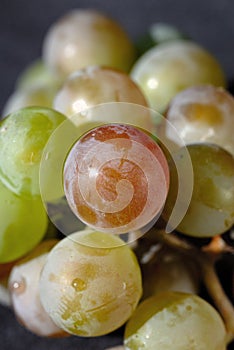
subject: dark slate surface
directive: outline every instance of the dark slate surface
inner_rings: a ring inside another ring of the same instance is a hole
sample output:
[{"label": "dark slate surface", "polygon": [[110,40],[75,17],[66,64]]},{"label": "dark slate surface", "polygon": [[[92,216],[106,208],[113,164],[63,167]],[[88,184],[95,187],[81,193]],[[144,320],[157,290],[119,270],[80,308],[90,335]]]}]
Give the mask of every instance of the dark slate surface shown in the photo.
[{"label": "dark slate surface", "polygon": [[[185,32],[215,55],[222,65],[230,81],[234,81],[234,0],[146,0],[142,1],[136,0],[115,1],[111,0],[9,0],[0,0],[0,110],[13,90],[15,79],[22,69],[33,60],[40,56],[42,40],[50,24],[69,9],[80,7],[89,7],[99,9],[109,14],[122,24],[133,39],[137,39],[139,35],[146,31],[149,24],[157,21],[166,22],[173,24]],[[103,350],[108,346],[120,344],[121,340],[121,330],[108,336],[92,339],[84,339],[73,337],[66,339],[42,339],[31,334],[18,324],[10,310],[0,306],[0,350],[7,350],[93,350]]]}]

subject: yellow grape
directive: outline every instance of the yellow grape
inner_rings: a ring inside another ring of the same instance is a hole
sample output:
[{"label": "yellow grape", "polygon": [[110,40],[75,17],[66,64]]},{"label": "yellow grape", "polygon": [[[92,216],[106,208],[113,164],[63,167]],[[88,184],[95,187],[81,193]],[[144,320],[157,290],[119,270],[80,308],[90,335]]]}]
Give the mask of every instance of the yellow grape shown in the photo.
[{"label": "yellow grape", "polygon": [[82,9],[78,9],[69,12],[64,16],[56,21],[49,30],[45,38],[43,46],[43,58],[48,67],[62,76],[66,76],[72,72],[91,65],[99,65],[113,67],[124,71],[128,71],[133,63],[136,53],[133,45],[128,36],[119,24],[112,19],[100,12],[94,10]]},{"label": "yellow grape", "polygon": [[226,86],[226,80],[222,68],[213,56],[203,48],[193,42],[181,40],[171,41],[160,44],[146,52],[134,65],[131,72],[131,76],[142,89],[148,101],[150,106],[159,112],[164,112],[171,99],[180,91],[190,86],[201,84],[212,84],[218,86]]},{"label": "yellow grape", "polygon": [[190,349],[197,350],[225,350],[226,346],[225,342],[226,332],[224,324],[218,312],[209,304],[206,301],[195,295],[175,292],[169,292],[165,293],[159,294],[147,299],[141,303],[127,324],[125,332],[124,350],[153,350],[157,349],[170,350],[186,350]]},{"label": "yellow grape", "polygon": [[140,269],[136,257],[129,247],[118,237],[108,234],[90,230],[85,230],[72,234],[65,238],[53,248],[49,255],[41,276],[40,287],[40,295],[43,306],[56,324],[67,332],[75,335],[84,336],[97,336],[109,333],[123,325],[129,319],[136,307],[142,293]]},{"label": "yellow grape", "polygon": [[132,81],[128,75],[120,71],[105,67],[91,66],[73,73],[69,76],[55,98],[54,103],[54,108],[69,117],[86,109],[95,105],[108,102],[126,102],[138,104],[147,107],[147,103],[143,94],[137,85]]}]

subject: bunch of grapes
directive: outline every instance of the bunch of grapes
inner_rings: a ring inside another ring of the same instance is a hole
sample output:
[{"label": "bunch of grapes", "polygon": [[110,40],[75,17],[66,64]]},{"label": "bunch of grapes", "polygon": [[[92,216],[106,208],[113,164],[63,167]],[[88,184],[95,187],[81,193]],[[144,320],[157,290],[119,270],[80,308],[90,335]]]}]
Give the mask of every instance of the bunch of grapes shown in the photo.
[{"label": "bunch of grapes", "polygon": [[223,281],[217,272],[217,266],[228,257],[233,263],[234,185],[234,139],[232,129],[234,118],[234,98],[227,90],[226,79],[221,66],[209,52],[170,26],[156,24],[150,30],[147,40],[134,45],[120,25],[106,15],[95,10],[72,10],[51,26],[44,40],[42,58],[26,69],[17,81],[16,90],[6,103],[0,123],[0,302],[12,308],[19,322],[36,335],[46,337],[75,335],[79,337],[93,337],[106,335],[124,326],[123,344],[114,349],[137,350],[204,350],[225,350],[234,338],[234,310],[232,305],[234,272]]}]

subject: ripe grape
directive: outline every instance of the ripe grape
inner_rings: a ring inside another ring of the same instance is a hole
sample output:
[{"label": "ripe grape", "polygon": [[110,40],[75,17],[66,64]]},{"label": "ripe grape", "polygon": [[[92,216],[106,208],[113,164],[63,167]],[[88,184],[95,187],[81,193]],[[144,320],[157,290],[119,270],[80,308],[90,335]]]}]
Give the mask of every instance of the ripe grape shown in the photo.
[{"label": "ripe grape", "polygon": [[216,86],[225,86],[226,82],[222,68],[213,56],[199,45],[189,41],[177,40],[179,41],[172,41],[160,44],[145,53],[134,65],[131,72],[131,76],[142,89],[148,101],[150,106],[159,112],[164,112],[169,102],[177,93],[186,88],[193,85],[204,84],[212,84]]},{"label": "ripe grape", "polygon": [[83,110],[98,104],[108,102],[126,102],[139,104],[147,107],[147,103],[143,94],[134,82],[130,79],[128,75],[119,71],[109,68],[104,68],[96,66],[92,66],[73,73],[68,77],[63,86],[56,96],[54,102],[54,108],[67,116],[71,116],[82,111]]},{"label": "ripe grape", "polygon": [[24,258],[19,261],[12,269],[9,279],[9,289],[11,294],[11,298],[14,311],[17,318],[27,329],[40,336],[61,336],[65,333],[55,325],[47,313],[46,313],[41,304],[39,294],[39,286],[40,274],[49,252],[58,241],[56,240],[48,240],[41,243],[37,248]]},{"label": "ripe grape", "polygon": [[234,97],[226,91],[224,89],[209,85],[202,85],[189,88],[176,95],[170,104],[166,114],[167,119],[172,123],[177,130],[180,136],[186,143],[205,142],[209,142],[217,144],[233,154],[234,154],[234,139],[232,130],[234,119]]},{"label": "ripe grape", "polygon": [[10,96],[5,105],[2,114],[3,117],[5,117],[12,113],[16,112],[20,109],[26,107],[32,107],[36,106],[45,107],[51,108],[53,105],[53,101],[58,89],[53,87],[47,86],[38,86],[34,87],[31,87],[27,89],[17,90]]},{"label": "ripe grape", "polygon": [[37,245],[42,239],[46,232],[48,222],[47,215],[42,202],[40,198],[28,198],[18,197],[0,182],[0,211],[1,215],[0,226],[0,263],[3,263],[13,261],[24,255]]},{"label": "ripe grape", "polygon": [[85,230],[73,234],[65,238],[56,245],[52,250],[49,255],[41,276],[40,289],[41,300],[44,307],[56,324],[67,332],[75,335],[84,336],[97,336],[106,334],[118,328],[126,322],[133,312],[140,298],[142,291],[140,269],[136,257],[129,247],[120,239],[116,236],[91,230]]},{"label": "ripe grape", "polygon": [[0,179],[8,188],[18,195],[31,196],[40,194],[39,183],[39,166],[42,152],[51,134],[56,128],[66,117],[52,109],[36,107],[28,107],[11,114],[1,122],[0,127]]},{"label": "ripe grape", "polygon": [[142,228],[152,221],[161,211],[166,199],[169,185],[169,173],[166,159],[161,149],[153,139],[141,130],[125,124],[107,124],[91,130],[78,140],[69,153],[64,166],[64,190],[72,211],[86,224],[96,229],[114,233],[125,233]]},{"label": "ripe grape", "polygon": [[[192,197],[188,210],[180,224],[178,225],[177,230],[187,235],[198,237],[209,237],[221,234],[231,228],[234,222],[234,159],[232,155],[217,145],[206,143],[192,144],[187,146],[193,166],[194,174],[194,185]],[[166,204],[163,212],[163,216],[166,220],[170,211],[173,207],[177,193],[176,172],[175,168],[171,166],[171,184]]]},{"label": "ripe grape", "polygon": [[133,45],[121,26],[112,19],[97,11],[84,9],[80,9],[71,11],[54,23],[49,30],[45,38],[43,46],[43,55],[46,65],[63,77],[77,70],[92,65],[103,65],[119,69],[125,71],[129,70],[135,58],[135,50]]},{"label": "ripe grape", "polygon": [[41,59],[36,59],[38,60],[34,61],[28,65],[22,73],[21,73],[16,82],[16,89],[19,90],[28,90],[31,88],[44,86],[42,87],[49,87],[59,88],[62,82],[60,78],[49,69]]},{"label": "ripe grape", "polygon": [[195,295],[175,292],[169,292],[156,295],[143,301],[136,310],[126,327],[124,345],[126,350],[137,350],[142,349],[153,350],[157,349],[170,350],[186,350],[190,349],[197,350],[205,350],[209,349],[216,350],[226,350],[225,339],[226,334],[225,327],[221,318],[217,311],[209,304],[206,301]]}]

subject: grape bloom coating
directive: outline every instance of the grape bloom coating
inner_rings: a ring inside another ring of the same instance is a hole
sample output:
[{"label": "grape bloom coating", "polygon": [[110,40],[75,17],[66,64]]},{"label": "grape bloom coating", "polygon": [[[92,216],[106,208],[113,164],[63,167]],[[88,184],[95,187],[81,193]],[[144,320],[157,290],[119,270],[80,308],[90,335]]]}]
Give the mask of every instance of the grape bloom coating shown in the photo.
[{"label": "grape bloom coating", "polygon": [[164,205],[167,196],[169,185],[169,171],[166,159],[160,147],[151,137],[140,129],[126,124],[106,124],[91,130],[78,140],[68,155],[64,167],[64,191],[70,207],[79,219],[91,227],[107,232],[119,234],[140,229],[150,223],[160,212]]}]

